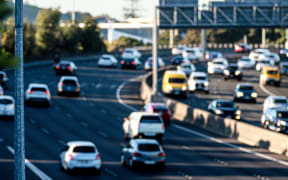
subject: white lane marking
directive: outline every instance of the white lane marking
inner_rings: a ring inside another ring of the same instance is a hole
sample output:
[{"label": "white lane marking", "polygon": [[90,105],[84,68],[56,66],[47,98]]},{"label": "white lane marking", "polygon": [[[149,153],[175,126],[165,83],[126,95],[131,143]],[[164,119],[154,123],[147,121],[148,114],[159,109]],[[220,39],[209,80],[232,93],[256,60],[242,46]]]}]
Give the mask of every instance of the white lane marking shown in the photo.
[{"label": "white lane marking", "polygon": [[0,142],[3,142],[5,140],[1,138],[0,137]]},{"label": "white lane marking", "polygon": [[70,118],[74,117],[69,113],[68,113],[65,115],[69,118]]},{"label": "white lane marking", "polygon": [[263,86],[260,82],[259,84],[260,88],[267,94],[271,96],[276,96],[276,95]]},{"label": "white lane marking", "polygon": [[[232,148],[248,153],[262,158],[265,159],[278,163],[285,166],[288,166],[288,162],[283,161],[257,152],[232,144],[228,143],[216,138],[212,137],[209,136],[199,132],[182,127],[177,125],[171,124],[174,127],[185,131],[200,137],[210,140],[210,141],[225,145]],[[127,104],[125,104],[121,98],[120,93],[123,87],[128,83],[136,79],[140,79],[142,76],[139,77],[125,82],[124,82],[118,87],[116,93],[117,101],[124,106],[129,109],[133,111],[139,111],[139,110]]]},{"label": "white lane marking", "polygon": [[94,87],[96,88],[100,88],[102,85],[103,84],[98,84]]},{"label": "white lane marking", "polygon": [[66,145],[65,141],[64,141],[60,139],[59,138],[58,143],[62,145]]},{"label": "white lane marking", "polygon": [[[33,164],[27,159],[25,157],[25,165],[36,175],[42,180],[52,180],[52,178],[47,175]],[[14,155],[15,153],[14,149],[10,146],[7,146],[8,151],[12,154]]]},{"label": "white lane marking", "polygon": [[108,137],[109,136],[105,133],[101,131],[98,131],[98,133],[99,135],[104,137]]},{"label": "white lane marking", "polygon": [[31,124],[35,124],[36,123],[35,120],[31,119],[30,120]]},{"label": "white lane marking", "polygon": [[114,84],[112,85],[111,86],[111,87],[109,88],[114,89],[118,86]]},{"label": "white lane marking", "polygon": [[50,135],[50,133],[47,129],[43,128],[41,129],[45,134]]}]

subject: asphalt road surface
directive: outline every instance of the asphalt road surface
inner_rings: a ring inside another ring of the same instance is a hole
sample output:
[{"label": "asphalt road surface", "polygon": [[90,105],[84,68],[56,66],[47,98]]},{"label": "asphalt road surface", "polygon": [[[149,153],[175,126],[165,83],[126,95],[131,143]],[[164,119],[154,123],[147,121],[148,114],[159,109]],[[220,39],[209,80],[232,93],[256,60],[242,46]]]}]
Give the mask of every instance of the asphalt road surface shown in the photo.
[{"label": "asphalt road surface", "polygon": [[[287,179],[288,176],[286,158],[254,147],[248,147],[233,141],[184,124],[180,124],[175,121],[167,130],[163,143],[167,158],[165,170],[161,171],[149,167],[138,170],[133,170],[120,166],[120,154],[122,146],[126,143],[123,138],[122,125],[123,118],[127,116],[132,110],[140,108],[143,104],[139,97],[140,81],[126,82],[146,73],[142,70],[99,69],[94,61],[77,63],[79,70],[77,74],[81,85],[81,94],[78,98],[57,96],[56,86],[59,79],[49,65],[25,69],[25,88],[30,82],[48,83],[52,96],[52,103],[50,107],[25,107],[25,126],[26,148],[26,157],[31,163],[26,165],[27,179],[39,179],[39,177],[49,179],[177,179],[252,179]],[[103,170],[101,176],[88,172],[80,172],[76,174],[66,174],[59,169],[59,151],[64,143],[71,140],[86,140],[94,142],[99,149],[103,163]],[[4,120],[0,122],[0,165],[1,179],[13,179],[13,157],[12,153],[13,143],[13,121]],[[12,94],[14,90],[11,80],[7,94]],[[8,78],[13,79],[12,71]],[[263,154],[261,158],[256,152]],[[276,159],[268,160],[268,156]],[[209,137],[218,138],[216,140]],[[283,160],[277,162],[274,160]]]}]

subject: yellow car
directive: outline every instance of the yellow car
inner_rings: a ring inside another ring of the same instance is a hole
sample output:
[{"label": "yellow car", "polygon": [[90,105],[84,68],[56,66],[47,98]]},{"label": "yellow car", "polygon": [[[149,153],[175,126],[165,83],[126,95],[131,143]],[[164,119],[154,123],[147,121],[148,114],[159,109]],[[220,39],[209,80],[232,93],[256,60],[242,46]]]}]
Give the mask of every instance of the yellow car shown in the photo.
[{"label": "yellow car", "polygon": [[162,90],[165,95],[173,95],[180,96],[184,98],[187,98],[188,92],[188,85],[186,76],[184,72],[174,71],[165,71],[162,82]]},{"label": "yellow car", "polygon": [[262,85],[271,84],[278,86],[280,86],[281,82],[281,78],[280,69],[277,67],[265,66],[262,71],[260,77],[260,82]]}]

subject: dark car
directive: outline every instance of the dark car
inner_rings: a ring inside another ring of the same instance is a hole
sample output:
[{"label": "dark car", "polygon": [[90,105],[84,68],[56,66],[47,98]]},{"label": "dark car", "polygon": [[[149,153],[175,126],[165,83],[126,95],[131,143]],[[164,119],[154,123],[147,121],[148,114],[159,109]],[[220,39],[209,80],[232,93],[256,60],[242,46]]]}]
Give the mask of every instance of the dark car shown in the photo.
[{"label": "dark car", "polygon": [[184,62],[184,58],[183,57],[179,55],[180,56],[176,56],[172,58],[171,57],[171,61],[170,59],[172,65],[179,65],[183,63]]},{"label": "dark car", "polygon": [[53,60],[53,69],[55,70],[57,66],[60,61],[60,59],[59,55],[56,55]]},{"label": "dark car", "polygon": [[238,101],[236,102],[243,101],[248,101],[256,103],[257,101],[257,96],[258,96],[253,86],[254,85],[248,84],[237,84],[237,85],[234,91],[234,101]]},{"label": "dark car", "polygon": [[170,111],[167,105],[163,103],[149,103],[145,105],[142,110],[145,112],[158,113],[159,113],[165,125],[166,126],[170,125],[171,112]]},{"label": "dark car", "polygon": [[129,166],[130,168],[134,168],[145,165],[146,166],[154,166],[157,168],[161,168],[161,169],[165,167],[165,153],[162,147],[156,140],[148,139],[132,139],[127,146],[122,149],[121,156],[121,164],[124,166]]},{"label": "dark car", "polygon": [[223,100],[219,99],[221,100],[215,100],[210,103],[208,107],[208,110],[212,113],[216,115],[222,116],[223,117],[232,118],[238,120],[242,119],[241,118],[241,112],[238,107],[236,107],[234,102],[230,100]]},{"label": "dark car", "polygon": [[237,80],[241,81],[243,77],[243,73],[241,68],[236,64],[230,64],[224,71],[224,78],[225,80],[232,79],[239,79]]},{"label": "dark car", "polygon": [[280,65],[280,71],[281,75],[288,75],[288,62],[281,62]]},{"label": "dark car", "polygon": [[76,71],[77,67],[76,66],[73,62],[69,61],[60,61],[56,67],[56,75],[76,75]]},{"label": "dark car", "polygon": [[141,63],[139,60],[140,59],[134,58],[123,58],[121,61],[121,69],[128,68],[134,69],[138,69],[140,67]]}]

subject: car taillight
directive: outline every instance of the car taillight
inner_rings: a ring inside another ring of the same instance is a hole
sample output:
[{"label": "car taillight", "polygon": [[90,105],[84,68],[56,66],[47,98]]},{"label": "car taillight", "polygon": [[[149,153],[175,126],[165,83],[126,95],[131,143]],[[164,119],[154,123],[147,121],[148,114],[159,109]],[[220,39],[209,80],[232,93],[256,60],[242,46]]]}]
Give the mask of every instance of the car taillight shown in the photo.
[{"label": "car taillight", "polygon": [[71,70],[71,67],[69,66],[66,68],[69,70]]},{"label": "car taillight", "polygon": [[28,94],[35,92],[31,90],[27,92],[30,93]]},{"label": "car taillight", "polygon": [[121,64],[125,64],[125,60],[124,62],[122,59]]},{"label": "car taillight", "polygon": [[142,155],[138,152],[136,152],[132,154],[134,155],[132,156],[138,157]]},{"label": "car taillight", "polygon": [[44,94],[50,94],[49,91],[44,91]]},{"label": "car taillight", "polygon": [[165,125],[163,123],[162,128],[164,131],[165,129]]},{"label": "car taillight", "polygon": [[58,65],[57,64],[56,69],[60,69],[60,66]]},{"label": "car taillight", "polygon": [[65,84],[63,83],[59,83],[59,86],[63,86]]},{"label": "car taillight", "polygon": [[135,65],[135,62],[133,61],[130,63],[133,65]]},{"label": "car taillight", "polygon": [[173,59],[172,59],[169,61],[173,62]]},{"label": "car taillight", "polygon": [[96,157],[96,160],[100,160],[100,154],[98,153]]},{"label": "car taillight", "polygon": [[68,155],[70,160],[73,160],[74,158],[72,154],[70,154]]},{"label": "car taillight", "polygon": [[157,155],[160,157],[165,157],[165,152],[162,152]]}]

